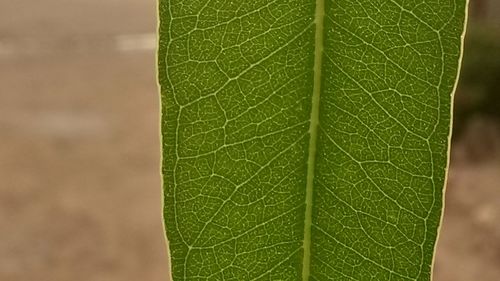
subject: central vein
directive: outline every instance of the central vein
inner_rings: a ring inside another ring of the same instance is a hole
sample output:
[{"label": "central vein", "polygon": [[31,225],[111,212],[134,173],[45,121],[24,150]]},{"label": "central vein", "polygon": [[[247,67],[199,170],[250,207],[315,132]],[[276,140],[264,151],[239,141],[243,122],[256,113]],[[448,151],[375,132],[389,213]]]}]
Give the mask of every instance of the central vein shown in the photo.
[{"label": "central vein", "polygon": [[302,279],[304,281],[309,281],[311,256],[311,236],[312,214],[313,188],[316,150],[318,134],[319,114],[319,105],[320,95],[322,62],[324,18],[324,0],[316,0],[315,23],[315,46],[314,69],[314,79],[312,101],[312,106],[309,131],[310,135],[308,155],[307,184],[306,182],[306,204],[304,230],[304,237],[303,246],[304,254],[303,258]]}]

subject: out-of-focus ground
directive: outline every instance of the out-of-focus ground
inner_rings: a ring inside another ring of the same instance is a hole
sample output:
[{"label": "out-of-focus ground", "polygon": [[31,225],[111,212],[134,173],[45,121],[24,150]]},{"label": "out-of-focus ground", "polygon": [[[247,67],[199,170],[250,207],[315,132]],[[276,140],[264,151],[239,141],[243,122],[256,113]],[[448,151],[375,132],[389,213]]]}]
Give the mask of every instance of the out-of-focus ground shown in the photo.
[{"label": "out-of-focus ground", "polygon": [[[0,0],[0,281],[107,281],[168,280],[168,267],[161,221],[161,194],[159,168],[158,96],[155,75],[154,33],[156,26],[156,4],[154,0]],[[459,138],[453,147],[445,214],[436,257],[435,281],[500,281],[500,160],[496,119],[475,114],[476,107],[489,95],[498,96],[497,86],[489,90],[470,83],[472,90],[462,87],[456,98],[466,105],[478,100],[473,107],[457,105],[457,110],[465,108]],[[470,96],[479,91],[483,100]],[[481,16],[491,20],[492,16]]]},{"label": "out-of-focus ground", "polygon": [[150,34],[156,32],[155,1],[137,0],[56,0],[33,1],[23,0],[0,0],[0,281],[154,281],[167,280],[168,268],[161,219],[161,190],[159,168],[158,98],[155,75],[155,57]]}]

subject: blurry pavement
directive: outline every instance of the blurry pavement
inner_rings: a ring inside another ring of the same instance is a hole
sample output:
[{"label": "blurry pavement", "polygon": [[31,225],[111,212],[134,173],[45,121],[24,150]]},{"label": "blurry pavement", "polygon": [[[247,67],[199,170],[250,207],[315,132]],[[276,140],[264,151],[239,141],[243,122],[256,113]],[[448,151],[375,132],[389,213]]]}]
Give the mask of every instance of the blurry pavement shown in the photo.
[{"label": "blurry pavement", "polygon": [[41,1],[13,0],[0,0],[0,281],[108,281],[167,280],[167,262],[161,224],[161,192],[159,170],[158,96],[155,77],[154,33],[156,26],[156,5],[154,1],[136,0],[48,0]]}]

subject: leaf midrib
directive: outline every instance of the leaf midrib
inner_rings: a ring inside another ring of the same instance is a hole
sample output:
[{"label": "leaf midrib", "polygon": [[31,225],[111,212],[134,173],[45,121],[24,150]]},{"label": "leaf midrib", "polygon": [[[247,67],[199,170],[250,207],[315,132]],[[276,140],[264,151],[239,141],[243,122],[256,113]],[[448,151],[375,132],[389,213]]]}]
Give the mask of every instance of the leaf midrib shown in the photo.
[{"label": "leaf midrib", "polygon": [[303,251],[304,251],[302,267],[302,281],[309,281],[311,256],[311,238],[312,216],[313,191],[315,167],[315,162],[319,123],[319,105],[321,86],[323,41],[324,17],[324,0],[316,0],[315,20],[315,40],[314,69],[314,79],[312,99],[310,123],[309,132],[310,136],[308,152],[306,191],[304,230]]}]

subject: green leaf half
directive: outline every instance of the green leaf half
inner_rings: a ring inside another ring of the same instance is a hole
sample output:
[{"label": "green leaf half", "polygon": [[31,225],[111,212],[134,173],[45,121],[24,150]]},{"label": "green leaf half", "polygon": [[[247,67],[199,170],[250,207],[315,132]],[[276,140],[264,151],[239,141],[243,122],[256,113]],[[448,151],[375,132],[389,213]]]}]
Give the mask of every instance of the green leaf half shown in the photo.
[{"label": "green leaf half", "polygon": [[162,105],[164,215],[171,260],[172,278],[178,280],[430,280],[433,256],[442,209],[449,146],[452,97],[458,73],[466,11],[466,0],[160,0],[158,68]]}]

